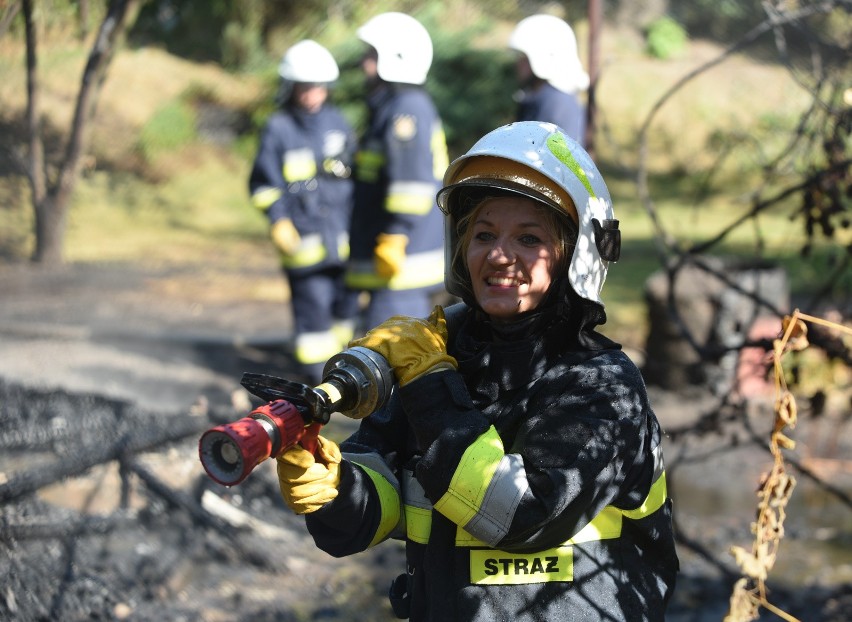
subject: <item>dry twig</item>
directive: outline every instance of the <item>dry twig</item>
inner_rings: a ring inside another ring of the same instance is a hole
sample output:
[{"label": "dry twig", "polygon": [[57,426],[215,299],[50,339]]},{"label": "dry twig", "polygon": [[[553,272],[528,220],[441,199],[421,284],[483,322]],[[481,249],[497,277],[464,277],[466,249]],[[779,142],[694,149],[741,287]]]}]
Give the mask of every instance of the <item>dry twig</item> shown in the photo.
[{"label": "dry twig", "polygon": [[760,607],[766,608],[782,619],[797,622],[795,618],[771,604],[767,599],[766,580],[775,563],[780,543],[784,536],[784,521],[786,517],[786,508],[796,483],[795,478],[787,472],[783,450],[795,448],[795,441],[785,434],[785,430],[794,428],[797,421],[797,407],[795,398],[786,384],[782,358],[789,352],[804,350],[809,346],[806,321],[834,328],[852,334],[852,329],[818,318],[803,314],[796,309],[792,315],[784,318],[782,338],[774,340],[773,358],[776,396],[775,403],[775,422],[770,439],[770,450],[774,459],[772,467],[762,479],[758,494],[757,519],[752,525],[754,540],[750,551],[734,545],[731,551],[743,575],[734,585],[725,622],[749,622],[758,618]]}]

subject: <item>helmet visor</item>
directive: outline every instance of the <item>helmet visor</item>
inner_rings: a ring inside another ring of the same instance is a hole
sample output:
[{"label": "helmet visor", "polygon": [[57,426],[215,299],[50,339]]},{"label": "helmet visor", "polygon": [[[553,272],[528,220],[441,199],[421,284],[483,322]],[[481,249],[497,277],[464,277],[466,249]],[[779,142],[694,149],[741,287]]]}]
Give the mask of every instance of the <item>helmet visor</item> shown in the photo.
[{"label": "helmet visor", "polygon": [[503,158],[488,156],[479,156],[466,161],[455,171],[447,174],[449,183],[437,194],[437,203],[444,213],[457,218],[461,215],[458,210],[461,206],[459,199],[463,188],[497,189],[534,199],[566,214],[575,224],[579,221],[576,208],[573,201],[568,193],[543,174],[528,166]]}]

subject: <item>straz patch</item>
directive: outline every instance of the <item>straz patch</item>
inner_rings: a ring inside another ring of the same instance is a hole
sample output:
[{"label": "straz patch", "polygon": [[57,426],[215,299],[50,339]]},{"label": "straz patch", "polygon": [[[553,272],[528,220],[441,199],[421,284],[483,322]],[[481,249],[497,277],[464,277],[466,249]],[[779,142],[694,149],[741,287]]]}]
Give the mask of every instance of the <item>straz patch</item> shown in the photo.
[{"label": "straz patch", "polygon": [[515,554],[502,551],[474,549],[470,551],[470,574],[472,584],[489,585],[514,585],[553,582],[569,582],[573,580],[573,546],[563,546],[554,549],[530,554]]},{"label": "straz patch", "polygon": [[408,141],[414,138],[417,133],[417,119],[411,115],[396,115],[393,120],[393,134],[396,139],[402,141]]}]

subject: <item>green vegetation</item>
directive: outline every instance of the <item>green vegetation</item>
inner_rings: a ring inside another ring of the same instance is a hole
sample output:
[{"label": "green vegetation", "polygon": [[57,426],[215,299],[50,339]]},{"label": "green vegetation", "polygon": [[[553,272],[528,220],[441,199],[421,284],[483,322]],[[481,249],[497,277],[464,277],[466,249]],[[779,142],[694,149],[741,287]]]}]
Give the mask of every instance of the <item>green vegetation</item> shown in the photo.
[{"label": "green vegetation", "polygon": [[680,55],[685,51],[688,38],[686,32],[680,24],[671,17],[665,16],[655,21],[649,26],[647,34],[647,48],[650,55],[663,60],[673,58]]},{"label": "green vegetation", "polygon": [[[240,72],[229,71],[216,63],[187,60],[154,46],[143,45],[145,29],[140,26],[132,39],[135,45],[118,53],[107,76],[92,132],[87,167],[74,197],[65,250],[67,261],[115,261],[195,264],[208,266],[277,265],[268,241],[265,220],[249,205],[246,182],[260,127],[271,110],[277,82],[276,66],[285,45],[271,46],[270,41],[291,44],[297,30],[279,30],[267,40],[267,54],[260,58],[250,29],[223,32]],[[655,119],[649,133],[650,195],[661,224],[685,247],[709,237],[742,214],[761,179],[766,164],[783,145],[810,101],[783,67],[737,55],[677,93]],[[722,48],[706,41],[680,39],[674,21],[658,20],[653,28],[660,58],[649,57],[637,33],[608,26],[602,41],[605,61],[597,91],[600,128],[596,144],[597,158],[607,179],[624,235],[623,259],[611,269],[604,297],[610,305],[610,331],[634,347],[644,340],[645,324],[642,283],[660,264],[651,220],[637,193],[638,132],[652,106],[685,74],[718,55]],[[506,5],[484,17],[472,2],[447,13],[439,2],[420,16],[435,37],[435,59],[427,86],[441,111],[453,156],[462,152],[484,132],[511,119],[516,83],[504,43],[513,23]],[[749,226],[739,228],[716,250],[721,253],[751,255],[760,247],[762,256],[782,263],[789,271],[794,292],[806,297],[838,258],[831,255],[837,246],[818,236],[804,258],[802,223],[790,220],[793,203],[772,210]],[[67,35],[54,34],[42,48],[43,103],[55,150],[66,127],[88,46]],[[335,53],[343,72],[332,96],[359,129],[364,123],[363,86],[357,61],[362,49],[352,35],[354,22],[333,12],[314,28],[309,20],[298,25],[298,35],[319,39]],[[0,261],[25,261],[33,246],[29,189],[12,158],[0,157]],[[0,40],[0,124],[13,143],[5,151],[21,150],[24,88],[23,46],[19,36]],[[587,25],[581,19],[575,26],[585,56]],[[210,138],[212,128],[226,130],[227,140]],[[225,10],[228,3],[210,3],[210,10]],[[848,274],[837,287],[852,290]],[[755,84],[759,84],[761,97],[753,97]]]},{"label": "green vegetation", "polygon": [[146,160],[152,162],[161,153],[173,151],[190,143],[196,136],[195,128],[196,122],[194,111],[185,101],[169,101],[159,107],[141,129],[139,140],[139,148]]}]

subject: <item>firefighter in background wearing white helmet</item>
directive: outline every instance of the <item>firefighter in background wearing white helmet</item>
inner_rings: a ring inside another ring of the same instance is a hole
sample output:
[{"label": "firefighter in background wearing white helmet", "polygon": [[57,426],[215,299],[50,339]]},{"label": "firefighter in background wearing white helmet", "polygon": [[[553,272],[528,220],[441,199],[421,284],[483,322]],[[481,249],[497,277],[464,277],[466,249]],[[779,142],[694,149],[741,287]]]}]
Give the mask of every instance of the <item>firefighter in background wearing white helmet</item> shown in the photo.
[{"label": "firefighter in background wearing white helmet", "polygon": [[427,319],[395,316],[351,343],[382,353],[394,370],[398,386],[386,406],[362,420],[358,431],[339,446],[319,436],[322,450],[315,456],[296,446],[278,459],[278,475],[283,498],[295,512],[305,514],[307,527],[319,547],[335,557],[356,553],[392,537],[406,540],[407,570],[391,586],[391,601],[397,616],[417,621],[470,622],[564,620],[642,622],[662,622],[678,569],[659,427],[639,371],[620,346],[595,330],[607,320],[601,291],[610,263],[619,259],[620,236],[605,181],[585,150],[554,124],[522,121],[491,131],[448,167],[438,199],[446,218],[447,290],[464,300],[445,309],[438,305]]},{"label": "firefighter in background wearing white helmet", "polygon": [[518,103],[516,121],[544,121],[553,123],[565,130],[568,135],[582,144],[586,125],[586,108],[579,95],[589,88],[589,75],[583,68],[578,55],[578,47],[575,35],[570,25],[561,19],[550,15],[539,14],[525,18],[518,23],[509,38],[508,47],[517,52],[516,71],[522,89],[516,96]]},{"label": "firefighter in background wearing white helmet", "polygon": [[343,280],[349,251],[348,234],[351,217],[353,186],[350,173],[358,140],[352,127],[328,100],[329,87],[339,76],[338,66],[330,52],[314,40],[302,40],[287,50],[278,66],[282,82],[279,97],[280,106],[266,122],[249,180],[249,188],[253,204],[268,216],[272,240],[279,252],[284,273],[289,285],[294,326],[294,357],[311,383],[319,383],[324,363],[352,338],[358,310],[357,292],[350,291]]},{"label": "firefighter in background wearing white helmet", "polygon": [[347,283],[355,289],[369,292],[369,302],[362,319],[365,330],[394,315],[426,316],[431,308],[434,296],[443,292],[442,218],[435,201],[435,196],[448,161],[445,137],[439,113],[424,86],[432,60],[432,43],[428,32],[414,17],[390,11],[373,17],[357,30],[357,37],[368,46],[361,62],[368,90],[369,124],[361,139],[355,167],[355,199],[351,232],[351,257]]}]

